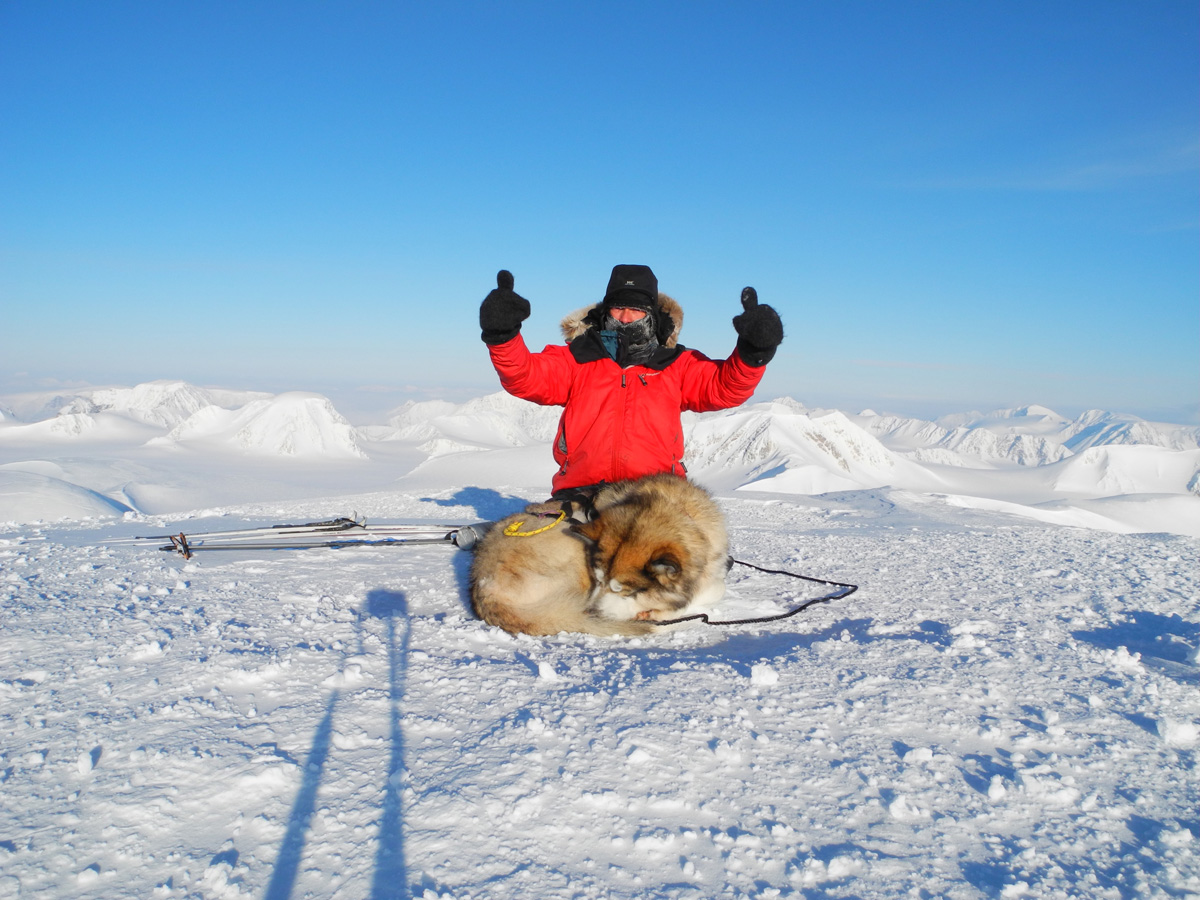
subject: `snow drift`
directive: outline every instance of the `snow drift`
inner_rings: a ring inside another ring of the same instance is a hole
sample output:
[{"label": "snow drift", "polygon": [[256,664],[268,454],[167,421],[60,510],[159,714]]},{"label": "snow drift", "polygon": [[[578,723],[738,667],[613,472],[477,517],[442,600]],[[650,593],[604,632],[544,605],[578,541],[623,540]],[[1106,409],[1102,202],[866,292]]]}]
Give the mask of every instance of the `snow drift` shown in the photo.
[{"label": "snow drift", "polygon": [[[130,507],[99,493],[51,476],[0,466],[0,521],[39,521],[84,520],[117,516],[130,511]],[[9,510],[7,517],[3,510]]]}]

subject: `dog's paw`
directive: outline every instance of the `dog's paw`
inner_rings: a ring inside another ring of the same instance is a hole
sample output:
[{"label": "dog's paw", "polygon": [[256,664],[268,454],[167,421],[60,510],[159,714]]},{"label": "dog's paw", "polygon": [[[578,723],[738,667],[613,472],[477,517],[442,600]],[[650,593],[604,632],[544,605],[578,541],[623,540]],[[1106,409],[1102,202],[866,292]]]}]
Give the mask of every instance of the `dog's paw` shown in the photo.
[{"label": "dog's paw", "polygon": [[598,617],[612,620],[623,621],[640,619],[645,611],[634,596],[608,591],[596,598],[591,607],[590,612]]},{"label": "dog's paw", "polygon": [[679,617],[683,614],[683,608],[679,609],[650,609],[642,610],[634,616],[635,620],[656,622],[661,621],[673,620]]}]

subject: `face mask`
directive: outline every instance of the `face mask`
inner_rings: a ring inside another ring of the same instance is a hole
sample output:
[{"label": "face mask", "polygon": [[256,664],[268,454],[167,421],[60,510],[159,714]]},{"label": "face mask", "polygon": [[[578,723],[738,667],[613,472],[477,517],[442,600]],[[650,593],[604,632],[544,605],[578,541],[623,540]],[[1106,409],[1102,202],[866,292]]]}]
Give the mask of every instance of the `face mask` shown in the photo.
[{"label": "face mask", "polygon": [[622,368],[644,363],[651,357],[659,345],[655,334],[655,322],[652,314],[648,314],[639,320],[628,323],[622,323],[606,314],[601,337],[609,353]]}]

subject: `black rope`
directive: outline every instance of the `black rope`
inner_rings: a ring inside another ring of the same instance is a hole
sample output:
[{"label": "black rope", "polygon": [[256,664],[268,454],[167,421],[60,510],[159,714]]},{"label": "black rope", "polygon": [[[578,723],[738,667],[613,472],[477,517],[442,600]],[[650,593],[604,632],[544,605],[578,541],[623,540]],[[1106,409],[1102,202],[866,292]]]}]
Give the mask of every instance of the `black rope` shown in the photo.
[{"label": "black rope", "polygon": [[699,620],[708,625],[717,626],[728,626],[765,623],[790,618],[817,604],[825,603],[850,596],[858,589],[857,585],[827,580],[788,571],[764,568],[741,560],[733,559],[732,563],[744,566],[766,574],[784,575],[794,578],[844,589],[820,597],[808,599],[794,608],[783,613],[763,617],[729,620],[711,620],[708,613],[700,613],[669,620],[652,621],[652,624],[663,626]]}]

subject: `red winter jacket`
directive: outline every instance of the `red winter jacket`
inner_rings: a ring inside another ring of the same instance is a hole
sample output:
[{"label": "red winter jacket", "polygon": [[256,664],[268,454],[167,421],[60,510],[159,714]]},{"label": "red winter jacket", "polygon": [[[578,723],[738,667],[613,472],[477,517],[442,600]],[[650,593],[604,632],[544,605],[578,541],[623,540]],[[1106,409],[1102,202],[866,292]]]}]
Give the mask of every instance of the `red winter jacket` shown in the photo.
[{"label": "red winter jacket", "polygon": [[560,468],[552,480],[553,491],[668,472],[684,476],[681,411],[703,412],[735,407],[749,399],[763,376],[766,367],[751,367],[735,351],[725,361],[716,361],[677,344],[682,317],[678,304],[666,295],[659,294],[660,308],[673,315],[674,332],[649,362],[622,369],[604,349],[588,316],[597,308],[583,309],[563,320],[562,329],[568,345],[550,345],[539,353],[530,353],[520,334],[503,344],[489,345],[490,358],[507,393],[543,405],[564,405],[552,453]]}]

